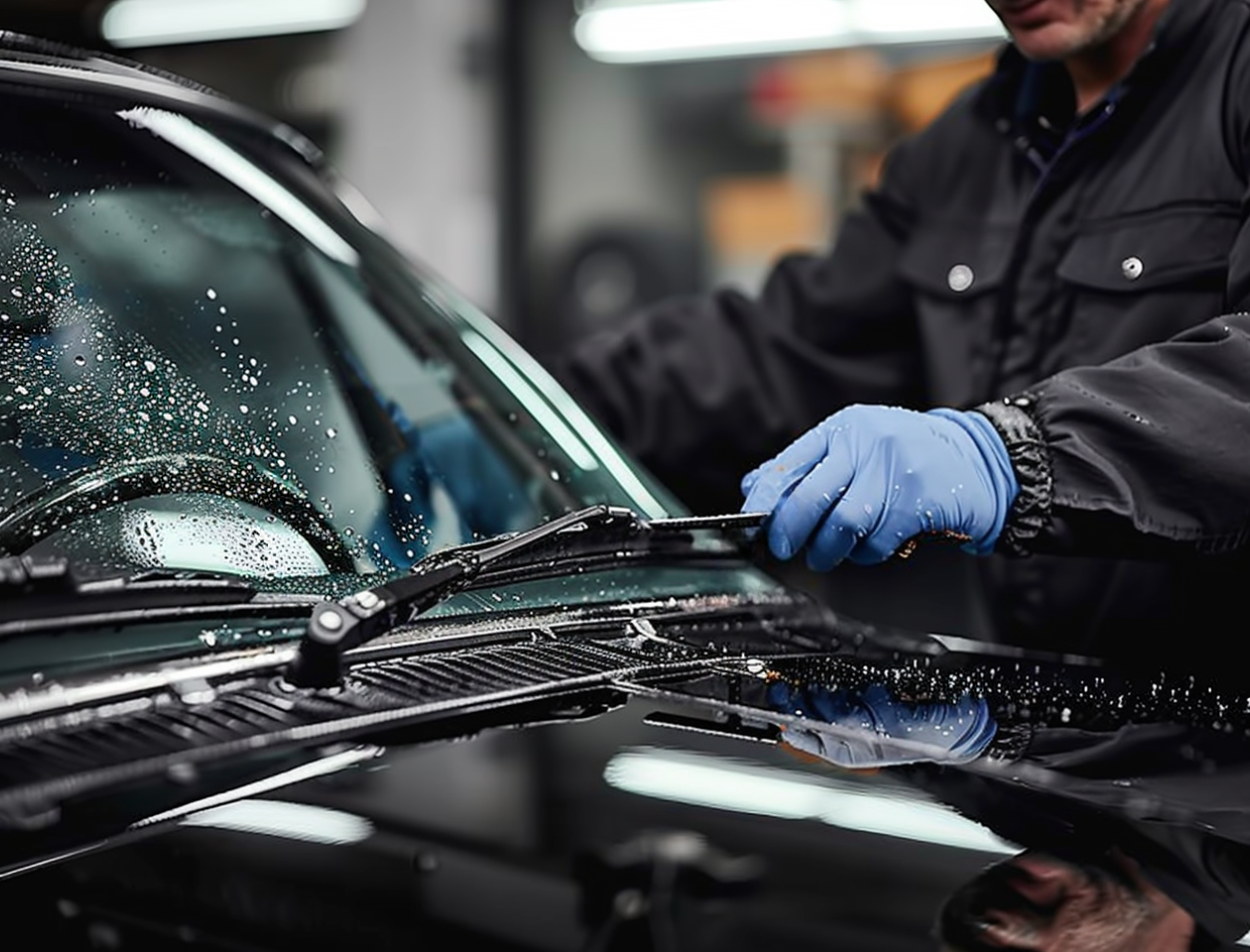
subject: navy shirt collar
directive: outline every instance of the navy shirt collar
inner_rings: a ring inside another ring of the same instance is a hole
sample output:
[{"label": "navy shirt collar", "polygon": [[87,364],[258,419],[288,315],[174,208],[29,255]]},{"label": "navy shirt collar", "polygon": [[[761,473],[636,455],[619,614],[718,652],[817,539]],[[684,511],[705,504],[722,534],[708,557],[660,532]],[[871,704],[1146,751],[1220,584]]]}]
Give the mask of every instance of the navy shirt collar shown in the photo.
[{"label": "navy shirt collar", "polygon": [[[1075,92],[1066,68],[1059,62],[1030,62],[1011,44],[1007,44],[999,55],[995,72],[983,87],[976,103],[977,110],[1002,131],[1026,137],[1042,146],[1056,135],[1061,142],[1075,119],[1076,107]],[[1233,0],[1172,0],[1156,26],[1153,41],[1126,78],[1112,92],[1109,97],[1117,100],[1142,87],[1148,87],[1165,79],[1176,62],[1189,47],[1190,42],[1217,9]]]}]

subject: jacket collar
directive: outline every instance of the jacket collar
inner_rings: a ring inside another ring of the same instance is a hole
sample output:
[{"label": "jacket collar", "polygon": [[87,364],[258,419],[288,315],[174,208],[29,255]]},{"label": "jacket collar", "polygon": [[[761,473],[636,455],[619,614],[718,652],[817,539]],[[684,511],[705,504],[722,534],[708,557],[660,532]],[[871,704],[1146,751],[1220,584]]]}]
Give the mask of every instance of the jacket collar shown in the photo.
[{"label": "jacket collar", "polygon": [[[1059,108],[1073,110],[1071,85],[1064,67],[1058,62],[1036,63],[1028,60],[1009,42],[999,54],[995,71],[982,88],[975,102],[976,111],[1000,127],[1021,130],[1022,125],[1031,125],[1038,115]],[[1153,40],[1120,86],[1121,93],[1142,86],[1153,85],[1166,75],[1204,28],[1211,29],[1212,14],[1219,8],[1238,0],[1171,0],[1156,26]]]}]

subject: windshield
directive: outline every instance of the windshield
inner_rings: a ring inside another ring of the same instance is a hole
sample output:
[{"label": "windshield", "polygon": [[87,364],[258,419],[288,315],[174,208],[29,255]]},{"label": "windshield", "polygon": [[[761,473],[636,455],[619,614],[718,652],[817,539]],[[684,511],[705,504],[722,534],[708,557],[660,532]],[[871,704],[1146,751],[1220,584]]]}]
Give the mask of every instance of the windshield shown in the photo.
[{"label": "windshield", "polygon": [[7,121],[0,125],[0,552],[61,554],[77,561],[228,572],[261,579],[400,572],[437,549],[529,527],[557,514],[597,502],[628,506],[652,518],[674,510],[670,499],[624,461],[554,385],[485,319],[405,268],[348,217],[316,210],[324,206],[239,140],[239,133],[171,112],[33,99],[6,99]]}]

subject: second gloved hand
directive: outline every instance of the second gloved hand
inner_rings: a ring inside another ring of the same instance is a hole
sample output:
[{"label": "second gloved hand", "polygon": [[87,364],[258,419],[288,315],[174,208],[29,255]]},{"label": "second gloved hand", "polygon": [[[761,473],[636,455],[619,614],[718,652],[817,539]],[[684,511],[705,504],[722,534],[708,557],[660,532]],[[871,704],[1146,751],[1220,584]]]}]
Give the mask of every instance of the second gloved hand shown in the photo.
[{"label": "second gloved hand", "polygon": [[988,554],[993,548],[1019,489],[1005,445],[988,419],[978,413],[939,409],[923,413],[891,407],[856,405],[832,415],[773,459],[743,478],[744,512],[771,512],[767,531],[770,548],[777,557],[787,559],[806,546],[809,566],[825,571],[845,559],[864,565],[883,562],[909,539],[927,533],[951,533],[969,540],[963,547],[974,554]]},{"label": "second gloved hand", "polygon": [[808,726],[788,726],[783,737],[787,746],[846,768],[857,769],[882,767],[919,762],[956,764],[974,761],[986,751],[998,731],[986,700],[965,695],[954,701],[905,702],[898,699],[884,684],[874,684],[861,691],[844,689],[831,690],[817,685],[794,686],[779,681],[769,685],[768,698],[773,709],[804,718]]}]

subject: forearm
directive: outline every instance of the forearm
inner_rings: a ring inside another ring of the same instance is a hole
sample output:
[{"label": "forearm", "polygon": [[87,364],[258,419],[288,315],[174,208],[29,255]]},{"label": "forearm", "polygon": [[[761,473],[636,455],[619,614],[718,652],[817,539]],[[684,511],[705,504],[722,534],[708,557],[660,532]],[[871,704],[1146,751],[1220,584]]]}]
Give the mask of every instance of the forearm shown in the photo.
[{"label": "forearm", "polygon": [[1002,403],[982,408],[1005,439],[1022,488],[999,547],[1011,551],[1139,558],[1241,552],[1250,523],[1250,315],[1239,314],[1210,321],[1169,341],[1143,348],[1108,364],[1065,371]]},{"label": "forearm", "polygon": [[[795,256],[781,263],[773,274],[767,294],[757,302],[733,291],[667,303],[639,316],[622,329],[597,336],[579,347],[558,370],[564,382],[631,450],[646,462],[685,460],[692,463],[733,452],[735,469],[754,464],[838,407],[849,402],[917,403],[922,398],[919,353],[906,322],[883,314],[867,319],[847,314],[831,303],[814,316],[811,296],[799,286],[821,281],[825,265],[817,258]],[[798,322],[818,325],[799,330]]]}]

